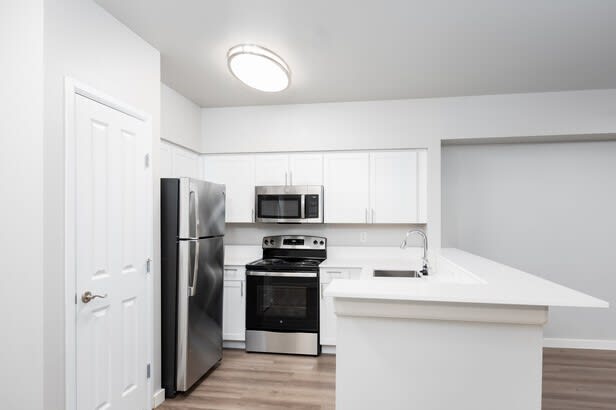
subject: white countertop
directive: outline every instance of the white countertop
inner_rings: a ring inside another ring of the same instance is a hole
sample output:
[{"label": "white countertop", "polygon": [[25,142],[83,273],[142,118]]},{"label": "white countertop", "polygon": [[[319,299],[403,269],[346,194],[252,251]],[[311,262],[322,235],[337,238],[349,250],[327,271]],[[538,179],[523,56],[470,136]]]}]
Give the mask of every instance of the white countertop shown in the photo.
[{"label": "white countertop", "polygon": [[[337,298],[402,300],[459,303],[546,306],[587,307],[605,308],[609,306],[607,302],[493,261],[456,249],[443,249],[436,255],[431,256],[436,268],[427,279],[401,278],[373,278],[363,273],[362,280],[335,280],[326,288],[325,295]],[[385,258],[380,261],[373,257],[369,269],[371,274],[372,268],[388,267],[391,261]]]},{"label": "white countertop", "polygon": [[[332,268],[352,268],[361,269],[360,280],[334,279],[325,291],[325,295],[337,298],[425,301],[460,303],[582,307],[604,308],[609,306],[607,302],[493,261],[456,249],[449,248],[430,253],[430,262],[431,274],[424,278],[374,278],[371,273],[375,269],[421,269],[421,248],[400,249],[395,247],[338,247],[330,246],[328,250],[327,260],[320,265],[321,270]],[[262,250],[260,246],[225,246],[225,265],[241,266],[261,258]]]}]

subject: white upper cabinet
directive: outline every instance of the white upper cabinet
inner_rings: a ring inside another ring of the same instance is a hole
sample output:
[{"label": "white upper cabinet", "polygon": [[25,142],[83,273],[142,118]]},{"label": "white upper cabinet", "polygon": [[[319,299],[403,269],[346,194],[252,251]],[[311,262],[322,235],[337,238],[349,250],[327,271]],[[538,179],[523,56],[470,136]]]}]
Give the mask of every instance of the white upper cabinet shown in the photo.
[{"label": "white upper cabinet", "polygon": [[368,223],[368,212],[370,205],[369,179],[370,175],[370,157],[368,153],[325,153],[324,158],[324,200],[325,206],[324,215],[326,223]]},{"label": "white upper cabinet", "polygon": [[184,177],[199,178],[199,155],[194,152],[176,145],[169,143],[165,141],[161,141],[160,148],[160,178],[171,178]]},{"label": "white upper cabinet", "polygon": [[323,185],[323,154],[317,153],[310,153],[306,154],[289,154],[289,185]]},{"label": "white upper cabinet", "polygon": [[255,165],[256,163],[255,179],[256,185],[323,185],[323,155],[319,153],[304,153],[300,154],[259,154],[255,155]]},{"label": "white upper cabinet", "polygon": [[257,186],[270,185],[289,185],[289,173],[288,169],[289,161],[289,155],[285,154],[259,154],[255,156],[255,183]]},{"label": "white upper cabinet", "polygon": [[213,182],[224,184],[226,185],[226,222],[254,222],[254,197],[255,175],[255,162],[254,155],[207,155],[203,157],[203,179]]},{"label": "white upper cabinet", "polygon": [[393,151],[391,152],[374,152],[370,154],[370,191],[371,203],[369,218],[371,223],[420,223],[419,213],[420,207],[420,177],[424,171],[419,169],[420,162],[418,158],[423,151]]}]

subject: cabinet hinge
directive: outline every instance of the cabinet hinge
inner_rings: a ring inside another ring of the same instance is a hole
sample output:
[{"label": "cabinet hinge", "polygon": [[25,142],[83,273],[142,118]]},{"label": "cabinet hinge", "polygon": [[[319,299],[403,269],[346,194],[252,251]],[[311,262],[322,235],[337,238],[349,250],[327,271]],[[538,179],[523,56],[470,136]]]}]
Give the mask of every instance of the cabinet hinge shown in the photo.
[{"label": "cabinet hinge", "polygon": [[145,166],[147,169],[150,165],[150,155],[149,153],[145,155]]},{"label": "cabinet hinge", "polygon": [[146,369],[147,375],[147,379],[150,379],[151,375],[151,366],[148,362],[147,367],[147,371]]},{"label": "cabinet hinge", "polygon": [[150,273],[151,271],[151,260],[152,262],[151,258],[148,258],[146,261],[146,273]]}]

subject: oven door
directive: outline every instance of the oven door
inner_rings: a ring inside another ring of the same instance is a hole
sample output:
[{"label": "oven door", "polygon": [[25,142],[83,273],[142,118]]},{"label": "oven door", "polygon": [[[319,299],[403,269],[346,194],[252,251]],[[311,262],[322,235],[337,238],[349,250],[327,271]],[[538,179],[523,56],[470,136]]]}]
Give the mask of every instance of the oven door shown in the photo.
[{"label": "oven door", "polygon": [[246,320],[246,329],[285,332],[308,332],[317,333],[319,325],[319,309],[318,278],[315,272],[304,273],[292,272],[293,273],[247,271]]}]

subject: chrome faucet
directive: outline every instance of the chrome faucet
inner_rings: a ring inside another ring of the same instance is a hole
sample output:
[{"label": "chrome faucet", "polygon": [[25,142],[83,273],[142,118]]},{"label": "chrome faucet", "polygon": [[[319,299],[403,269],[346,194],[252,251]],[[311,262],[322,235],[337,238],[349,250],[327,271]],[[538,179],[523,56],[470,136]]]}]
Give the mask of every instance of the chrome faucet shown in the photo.
[{"label": "chrome faucet", "polygon": [[407,241],[410,235],[417,234],[422,237],[423,241],[423,256],[422,260],[423,266],[420,272],[423,276],[428,275],[428,259],[427,257],[428,243],[426,234],[420,230],[409,230],[406,234],[405,238],[402,242],[400,246],[401,249],[405,249],[407,246]]}]

